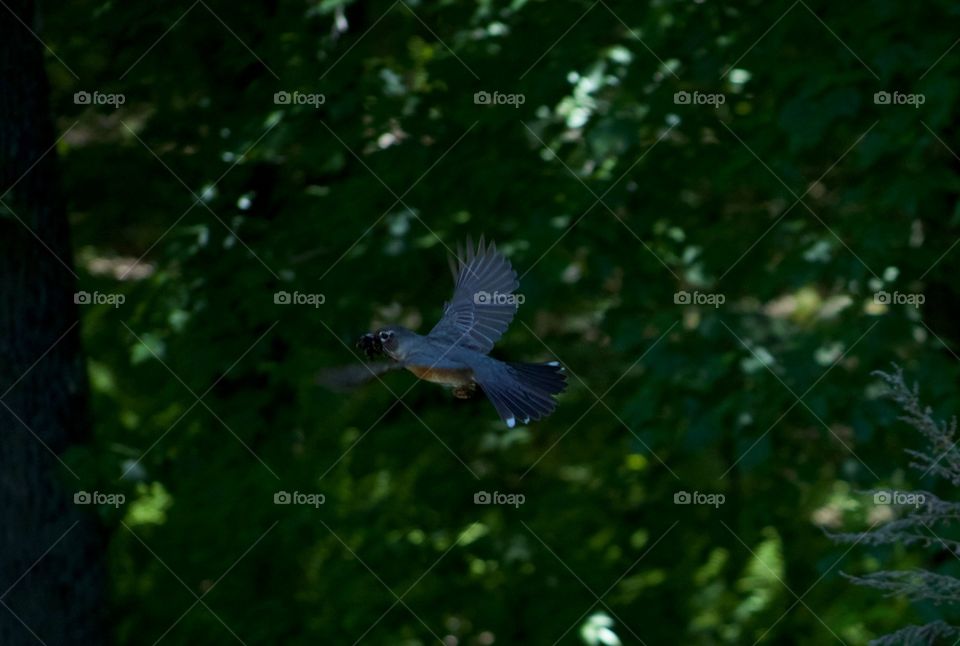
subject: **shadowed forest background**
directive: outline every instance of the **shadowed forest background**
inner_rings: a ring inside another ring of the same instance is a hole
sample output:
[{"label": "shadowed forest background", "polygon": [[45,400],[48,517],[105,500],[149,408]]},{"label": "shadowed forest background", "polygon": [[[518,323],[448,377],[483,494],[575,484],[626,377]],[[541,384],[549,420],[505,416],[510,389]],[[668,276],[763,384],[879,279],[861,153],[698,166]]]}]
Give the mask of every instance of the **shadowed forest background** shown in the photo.
[{"label": "shadowed forest background", "polygon": [[[0,582],[2,624],[9,643],[72,643],[53,612],[30,611],[32,597],[82,551],[84,603],[108,619],[102,640],[122,644],[755,644],[860,644],[909,624],[960,620],[954,604],[915,603],[855,585],[841,575],[918,567],[960,576],[960,559],[943,544],[924,549],[837,543],[827,535],[888,521],[892,512],[863,491],[928,486],[948,499],[953,492],[909,469],[905,451],[921,444],[871,372],[896,363],[942,416],[960,409],[957,384],[960,149],[955,116],[960,90],[955,3],[835,2],[383,1],[116,3],[80,1],[30,8],[28,1],[2,5],[4,84],[42,98],[36,111],[9,99],[8,116],[52,115],[52,130],[32,148],[6,147],[0,210],[9,272],[41,263],[53,292],[3,278],[8,317],[40,302],[58,317],[21,315],[5,347],[32,333],[37,341],[3,369],[2,430],[33,456],[61,504],[43,521],[8,510],[5,532],[26,537]],[[446,258],[457,242],[483,234],[497,242],[519,273],[524,304],[492,355],[514,361],[562,361],[570,384],[551,418],[508,430],[484,397],[464,402],[404,371],[343,394],[316,385],[319,370],[358,363],[355,338],[385,323],[429,331],[453,289]],[[43,401],[66,374],[43,365],[82,356],[60,402],[74,430],[62,437],[44,435]],[[49,230],[31,205],[53,195],[71,232]],[[523,495],[522,505],[474,504],[479,492]],[[722,504],[683,504],[682,492],[722,497]]]}]

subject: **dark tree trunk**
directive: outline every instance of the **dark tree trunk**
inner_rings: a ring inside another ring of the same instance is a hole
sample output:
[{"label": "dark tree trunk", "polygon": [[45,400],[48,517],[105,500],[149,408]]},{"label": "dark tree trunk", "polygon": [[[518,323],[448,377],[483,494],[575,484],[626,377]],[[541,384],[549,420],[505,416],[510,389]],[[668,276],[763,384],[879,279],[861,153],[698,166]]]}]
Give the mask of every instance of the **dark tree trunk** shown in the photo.
[{"label": "dark tree trunk", "polygon": [[0,284],[0,644],[97,644],[102,642],[103,570],[103,542],[88,508],[73,505],[73,493],[83,488],[80,481],[58,457],[87,432],[87,385],[79,347],[78,312],[73,296],[76,286],[68,238],[68,229],[57,169],[54,130],[49,116],[48,91],[41,45],[30,30],[35,30],[33,2],[9,0],[0,10]]}]

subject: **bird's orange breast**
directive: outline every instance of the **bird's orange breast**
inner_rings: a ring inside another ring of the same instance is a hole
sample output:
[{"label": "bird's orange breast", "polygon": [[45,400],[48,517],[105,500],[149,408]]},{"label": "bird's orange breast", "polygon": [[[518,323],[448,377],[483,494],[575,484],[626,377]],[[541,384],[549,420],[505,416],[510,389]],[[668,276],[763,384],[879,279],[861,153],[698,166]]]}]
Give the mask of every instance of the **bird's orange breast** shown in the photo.
[{"label": "bird's orange breast", "polygon": [[443,369],[425,366],[407,366],[407,369],[420,379],[434,383],[453,386],[461,386],[471,383],[471,371],[460,369]]}]

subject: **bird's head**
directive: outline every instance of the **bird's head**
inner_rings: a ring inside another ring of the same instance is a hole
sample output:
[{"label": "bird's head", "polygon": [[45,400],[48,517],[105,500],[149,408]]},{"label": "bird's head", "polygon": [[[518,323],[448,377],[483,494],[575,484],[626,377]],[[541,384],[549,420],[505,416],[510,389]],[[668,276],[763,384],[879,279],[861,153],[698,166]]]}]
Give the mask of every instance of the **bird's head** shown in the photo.
[{"label": "bird's head", "polygon": [[415,336],[413,332],[401,326],[387,326],[379,329],[362,337],[357,345],[371,357],[377,354],[385,353],[395,360],[402,360],[404,356],[403,342]]},{"label": "bird's head", "polygon": [[413,332],[401,326],[389,326],[377,330],[374,334],[378,342],[386,353],[393,358],[399,360],[403,358],[403,342],[414,336]]}]

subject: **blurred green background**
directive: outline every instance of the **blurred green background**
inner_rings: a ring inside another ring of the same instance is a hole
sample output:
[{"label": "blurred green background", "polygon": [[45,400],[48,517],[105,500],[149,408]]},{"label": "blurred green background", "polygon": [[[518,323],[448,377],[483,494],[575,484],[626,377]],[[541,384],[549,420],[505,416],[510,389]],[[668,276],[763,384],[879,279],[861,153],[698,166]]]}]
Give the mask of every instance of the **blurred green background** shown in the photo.
[{"label": "blurred green background", "polygon": [[[907,623],[951,617],[952,608],[914,605],[851,585],[840,574],[933,563],[938,572],[958,574],[958,560],[902,550],[834,544],[823,530],[868,526],[883,513],[856,491],[914,484],[903,449],[918,445],[869,373],[897,361],[943,411],[956,410],[958,181],[956,4],[942,0],[920,3],[606,1],[274,2],[117,3],[81,1],[42,8],[42,31],[81,290],[125,296],[122,306],[84,305],[80,314],[93,396],[94,440],[64,457],[87,489],[126,495],[126,505],[98,509],[109,538],[110,618],[117,643],[450,644],[860,644]],[[332,393],[313,383],[318,370],[357,363],[351,344],[361,333],[388,322],[428,331],[452,289],[446,256],[458,241],[483,234],[497,241],[519,272],[525,303],[493,355],[516,361],[562,360],[571,383],[553,417],[529,427],[506,429],[485,399],[463,401],[406,373],[390,374],[352,393]],[[523,495],[522,506],[474,504],[483,491]],[[675,504],[677,492],[723,495],[723,505]],[[320,306],[274,303],[279,291],[324,296]],[[323,505],[273,503],[277,492],[324,495]],[[110,94],[123,95],[120,107],[96,101]]]}]

